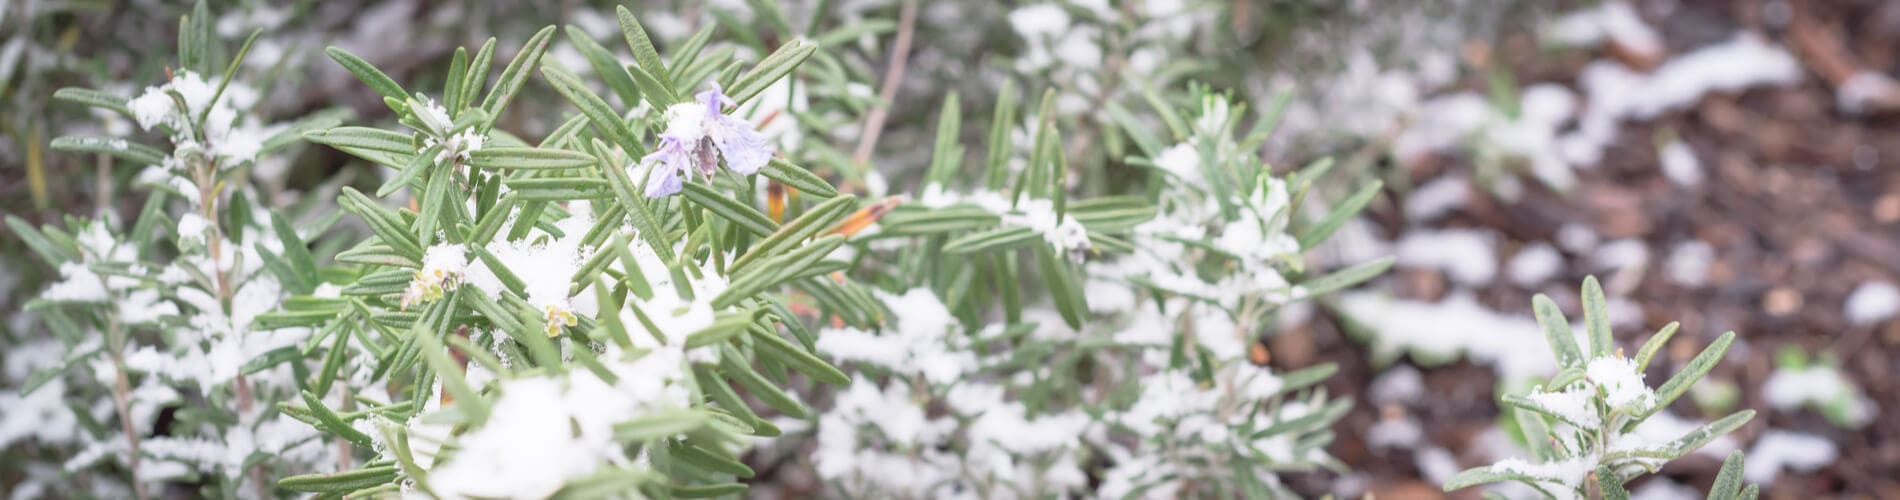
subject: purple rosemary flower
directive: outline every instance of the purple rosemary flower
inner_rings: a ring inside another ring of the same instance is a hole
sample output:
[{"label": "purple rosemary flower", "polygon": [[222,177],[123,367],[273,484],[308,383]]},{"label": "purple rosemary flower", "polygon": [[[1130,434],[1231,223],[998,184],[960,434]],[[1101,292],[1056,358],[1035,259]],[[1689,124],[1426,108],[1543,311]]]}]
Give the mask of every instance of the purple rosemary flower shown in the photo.
[{"label": "purple rosemary flower", "polygon": [[719,158],[723,158],[727,167],[740,174],[751,175],[767,164],[774,153],[771,143],[746,120],[725,114],[722,107],[735,103],[714,82],[711,89],[697,94],[698,103],[679,103],[671,106],[665,111],[666,128],[660,135],[655,150],[640,161],[649,168],[645,195],[654,198],[669,196],[680,191],[684,183],[696,174],[710,176],[716,171]]}]

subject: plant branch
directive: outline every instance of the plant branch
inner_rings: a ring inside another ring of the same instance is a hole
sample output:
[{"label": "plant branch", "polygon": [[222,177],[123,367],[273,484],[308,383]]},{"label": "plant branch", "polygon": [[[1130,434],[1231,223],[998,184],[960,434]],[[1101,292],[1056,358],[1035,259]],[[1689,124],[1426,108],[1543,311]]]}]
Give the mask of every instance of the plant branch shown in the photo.
[{"label": "plant branch", "polygon": [[116,315],[107,314],[108,327],[107,336],[112,358],[116,373],[113,394],[115,406],[118,413],[122,432],[125,434],[128,446],[128,466],[131,472],[133,489],[137,500],[147,500],[149,497],[139,473],[141,460],[138,433],[130,412],[130,385],[124,360],[125,334],[121,329]]},{"label": "plant branch", "polygon": [[913,36],[918,6],[916,0],[908,0],[902,4],[898,29],[892,51],[891,61],[884,76],[879,95],[880,105],[874,108],[868,116],[861,131],[862,135],[852,157],[853,166],[862,167],[868,165],[891,107],[895,105],[896,92],[903,79],[908,60],[909,51]]}]

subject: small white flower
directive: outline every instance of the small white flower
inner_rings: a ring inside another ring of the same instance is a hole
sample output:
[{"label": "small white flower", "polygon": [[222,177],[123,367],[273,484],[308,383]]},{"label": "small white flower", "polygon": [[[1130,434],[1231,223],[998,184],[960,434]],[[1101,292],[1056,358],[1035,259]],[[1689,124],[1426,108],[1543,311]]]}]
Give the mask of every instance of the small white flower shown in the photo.
[{"label": "small white flower", "polygon": [[463,247],[459,245],[446,243],[433,246],[426,251],[422,268],[416,271],[408,288],[401,296],[401,307],[405,309],[417,304],[432,302],[441,298],[445,293],[455,290],[463,282],[464,274],[469,262]]},{"label": "small white flower", "polygon": [[480,150],[488,138],[470,129],[450,136],[440,141],[432,137],[425,139],[423,149],[441,145],[442,149],[436,154],[435,161],[438,165],[453,158],[462,162],[469,162],[471,153]]},{"label": "small white flower", "polygon": [[410,107],[416,117],[424,127],[424,132],[437,137],[448,136],[453,127],[453,123],[446,109],[432,100],[425,98],[424,100]]},{"label": "small white flower", "polygon": [[564,300],[541,300],[537,305],[544,311],[545,333],[550,338],[560,336],[566,327],[571,327],[577,325],[577,318],[571,306]]}]

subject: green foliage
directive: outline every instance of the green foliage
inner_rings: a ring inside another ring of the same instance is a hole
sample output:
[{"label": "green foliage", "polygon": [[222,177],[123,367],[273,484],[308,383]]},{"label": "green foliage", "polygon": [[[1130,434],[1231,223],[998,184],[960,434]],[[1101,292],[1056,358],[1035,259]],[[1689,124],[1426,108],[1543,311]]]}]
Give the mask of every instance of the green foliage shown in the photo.
[{"label": "green foliage", "polygon": [[[628,118],[570,72],[551,63],[536,64],[549,45],[550,26],[528,42],[479,106],[472,98],[485,68],[466,66],[459,50],[449,73],[471,75],[451,82],[442,100],[407,94],[381,72],[339,48],[327,52],[390,102],[410,132],[342,126],[308,133],[308,139],[402,172],[374,197],[346,188],[339,204],[369,226],[371,236],[337,258],[351,265],[353,279],[339,282],[349,315],[280,317],[284,324],[333,331],[337,341],[319,348],[333,353],[350,345],[379,356],[330,356],[323,373],[349,372],[355,363],[376,368],[410,404],[391,401],[374,413],[381,428],[401,431],[412,418],[447,419],[458,429],[480,429],[508,393],[509,380],[567,373],[612,381],[622,376],[605,356],[654,345],[646,336],[689,349],[716,351],[718,363],[693,363],[691,406],[656,411],[615,425],[614,440],[631,452],[653,456],[656,474],[611,470],[566,485],[560,496],[591,496],[635,487],[650,494],[727,495],[744,488],[725,479],[753,475],[732,453],[739,435],[775,436],[778,430],[748,407],[734,387],[791,416],[810,413],[786,388],[786,368],[825,383],[844,384],[845,376],[802,346],[784,340],[775,325],[791,320],[770,308],[787,284],[822,273],[824,257],[844,241],[818,233],[856,202],[799,166],[778,158],[762,173],[809,193],[802,217],[782,226],[760,211],[748,178],[718,177],[688,184],[683,197],[648,198],[628,162],[645,154],[654,132],[667,128],[658,113]],[[652,78],[669,74],[634,16],[622,8],[620,20],[638,65],[623,66],[593,40],[573,40],[623,103],[662,109],[699,88],[698,82]],[[532,66],[545,80],[581,114],[535,147],[499,144],[493,119],[523,86],[518,78]],[[277,484],[288,490],[348,494],[375,491],[412,480],[422,488],[453,487],[438,481],[423,487],[422,468],[371,462],[351,473],[286,478]],[[803,41],[786,44],[729,87],[739,103],[790,72],[817,48]],[[563,244],[576,244],[578,253],[547,259],[576,259],[570,275],[549,276],[506,255],[510,248]],[[698,330],[669,330],[674,310],[652,310],[656,291],[717,311],[718,317]],[[373,413],[339,418],[308,396],[302,406],[286,406],[287,413],[312,415],[321,427],[361,447],[368,443],[349,425]],[[485,268],[495,276],[494,291],[463,280],[464,266]],[[576,315],[563,309],[579,297],[598,298],[599,316]],[[415,208],[389,207],[382,199],[405,190],[415,198]],[[592,226],[557,224],[576,217],[566,212],[586,208]],[[477,381],[465,374],[479,357],[492,375]],[[550,301],[537,286],[554,279],[564,293]],[[439,413],[424,411],[437,396],[454,399]],[[379,440],[377,452],[416,446]],[[730,285],[703,296],[705,279]],[[674,57],[674,67],[692,67],[695,56]],[[482,348],[450,350],[449,345],[492,345],[494,353]],[[445,274],[435,260],[452,253]],[[442,393],[428,390],[439,379]]]},{"label": "green foliage", "polygon": [[[1564,315],[1553,301],[1540,294],[1532,302],[1559,366],[1558,374],[1527,396],[1508,395],[1500,399],[1503,406],[1515,410],[1518,423],[1536,452],[1536,464],[1514,459],[1464,471],[1445,482],[1446,491],[1493,482],[1516,481],[1552,496],[1583,495],[1587,489],[1601,492],[1605,498],[1628,498],[1622,485],[1642,474],[1653,473],[1666,463],[1691,452],[1747,423],[1756,414],[1752,409],[1736,412],[1668,440],[1653,440],[1637,430],[1650,417],[1663,410],[1709,372],[1727,351],[1735,336],[1731,331],[1721,336],[1653,392],[1642,380],[1642,374],[1655,354],[1672,338],[1678,326],[1672,323],[1647,339],[1634,358],[1625,358],[1621,349],[1615,347],[1603,292],[1595,277],[1588,277],[1582,287],[1587,346],[1579,346]],[[1737,451],[1724,466],[1725,473],[1740,470],[1741,455]],[[1548,439],[1535,436],[1530,429],[1547,429]],[[1733,484],[1724,486],[1719,478],[1717,491],[1736,491]]]}]

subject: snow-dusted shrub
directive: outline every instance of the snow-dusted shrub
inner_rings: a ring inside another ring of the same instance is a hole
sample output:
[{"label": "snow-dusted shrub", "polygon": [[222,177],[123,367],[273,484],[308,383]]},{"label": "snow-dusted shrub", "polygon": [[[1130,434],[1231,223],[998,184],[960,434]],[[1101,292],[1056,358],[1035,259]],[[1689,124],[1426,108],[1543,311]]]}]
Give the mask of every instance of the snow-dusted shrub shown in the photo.
[{"label": "snow-dusted shrub", "polygon": [[335,220],[264,208],[282,205],[256,186],[254,171],[264,159],[295,143],[299,132],[335,121],[322,116],[293,123],[271,123],[250,111],[259,94],[237,76],[254,35],[229,59],[213,56],[229,50],[214,37],[203,4],[181,24],[177,66],[161,81],[127,97],[90,89],[66,88],[55,93],[56,100],[94,107],[163,138],[154,145],[127,131],[125,136],[58,137],[50,143],[55,151],[97,155],[101,164],[134,174],[131,187],[146,198],[142,210],[129,222],[108,212],[36,228],[9,214],[8,227],[57,270],[60,277],[26,305],[52,333],[8,353],[8,369],[38,368],[16,392],[3,395],[8,425],[0,443],[10,448],[23,440],[67,453],[57,469],[32,469],[21,491],[49,491],[68,480],[94,495],[144,498],[158,494],[155,485],[185,485],[194,496],[267,495],[270,478],[335,461],[335,452],[310,429],[278,410],[277,403],[294,399],[306,383],[300,368],[286,363],[311,341],[311,329],[264,320],[289,295],[308,295],[321,288],[305,243]]},{"label": "snow-dusted shrub", "polygon": [[1210,56],[1195,54],[1195,43],[1234,43],[1217,22],[1228,6],[1215,3],[1162,0],[1115,6],[1109,2],[1057,0],[1044,2],[1030,2],[1010,10],[1004,20],[1022,44],[1011,61],[1015,72],[1069,91],[1056,95],[1055,113],[1064,116],[1095,114],[1099,101],[1128,92],[1129,79],[1152,78],[1163,81],[1171,74],[1190,73]]},{"label": "snow-dusted shrub", "polygon": [[[1269,368],[1261,337],[1281,306],[1359,282],[1391,265],[1384,259],[1324,276],[1305,270],[1300,255],[1365,205],[1376,185],[1326,215],[1311,217],[1296,210],[1306,187],[1326,169],[1321,166],[1278,176],[1252,153],[1273,128],[1273,115],[1258,117],[1245,135],[1236,132],[1245,117],[1229,96],[1196,87],[1153,111],[1170,129],[1157,134],[1131,113],[1121,113],[1122,126],[1144,152],[1149,181],[1131,186],[1139,194],[1069,199],[1073,175],[1053,114],[1059,96],[1047,92],[1019,135],[1014,102],[1007,97],[997,104],[986,161],[962,167],[963,148],[952,135],[962,118],[954,97],[942,109],[937,147],[919,196],[898,203],[874,228],[864,230],[851,272],[879,285],[871,295],[891,316],[871,329],[844,318],[818,330],[817,349],[857,371],[850,389],[836,394],[815,428],[817,472],[837,494],[859,497],[929,498],[1286,496],[1276,472],[1343,467],[1325,452],[1331,425],[1351,404],[1312,387],[1336,370],[1331,364],[1281,372]],[[1016,135],[1030,139],[1020,151],[1009,139]]]},{"label": "snow-dusted shrub", "polygon": [[[1035,113],[1019,113],[1011,90],[998,100],[984,158],[965,162],[957,101],[947,103],[922,191],[866,204],[849,191],[885,192],[879,171],[826,143],[856,140],[848,124],[866,105],[862,62],[819,52],[816,41],[782,36],[753,64],[706,28],[657,47],[629,8],[616,11],[630,63],[574,26],[561,47],[551,26],[508,55],[495,41],[456,51],[427,91],[407,87],[345,49],[325,52],[381,98],[400,127],[340,126],[330,114],[274,125],[251,113],[259,92],[232,80],[247,49],[226,64],[203,5],[183,24],[178,69],[132,97],[71,88],[58,97],[104,109],[168,139],[166,148],[117,137],[62,137],[53,148],[133,162],[150,201],[130,225],[108,215],[35,229],[12,217],[8,224],[62,275],[30,308],[55,335],[9,355],[6,367],[41,366],[21,391],[0,394],[9,412],[4,445],[30,438],[63,459],[65,469],[31,469],[35,487],[69,481],[98,496],[160,496],[188,487],[195,496],[680,497],[744,495],[750,447],[785,432],[813,441],[812,465],[834,494],[875,497],[1286,496],[1279,472],[1344,467],[1326,453],[1332,425],[1352,403],[1315,387],[1336,369],[1329,365],[1272,370],[1263,340],[1282,306],[1358,283],[1391,265],[1386,259],[1327,274],[1307,269],[1303,255],[1361,209],[1380,187],[1366,186],[1325,214],[1302,213],[1307,192],[1330,164],[1277,172],[1256,155],[1278,121],[1275,110],[1250,119],[1233,95],[1170,85],[1184,68],[1139,86],[1151,113],[1122,109],[1135,93],[1103,90],[1117,71],[1090,67],[1034,71],[1107,38],[1128,41],[1135,69],[1168,67],[1188,25],[1212,20],[1185,5],[1154,3],[1135,24],[1113,22],[1110,10],[1057,9],[1094,28],[1041,33],[1018,69],[1044,94]],[[371,193],[328,184],[297,199],[267,199],[257,164],[302,139],[341,151],[390,172]],[[496,124],[529,86],[552,89],[561,124],[535,139]],[[868,22],[812,38],[865,42],[891,26]],[[772,2],[757,2],[756,23],[791,25]],[[1072,169],[1066,125],[1088,152]],[[1118,178],[1076,182],[1114,168]],[[836,189],[818,171],[854,185]]]},{"label": "snow-dusted shrub", "polygon": [[[1588,277],[1582,286],[1586,344],[1581,346],[1558,305],[1540,293],[1533,300],[1535,313],[1560,368],[1556,375],[1524,396],[1506,395],[1500,402],[1515,412],[1517,429],[1535,457],[1531,460],[1510,459],[1459,473],[1444,484],[1447,491],[1485,483],[1512,481],[1522,483],[1544,495],[1557,498],[1629,498],[1623,485],[1740,427],[1754,416],[1754,410],[1741,410],[1681,435],[1667,434],[1643,424],[1689,390],[1725,355],[1736,334],[1725,333],[1662,385],[1653,389],[1643,379],[1648,365],[1678,329],[1674,322],[1652,335],[1631,358],[1615,345],[1603,291],[1594,277]],[[1740,490],[1742,462],[1739,452],[1730,456],[1710,498],[1753,498],[1755,487]]]},{"label": "snow-dusted shrub", "polygon": [[[276,483],[288,491],[327,493],[413,492],[449,497],[732,495],[753,472],[737,458],[755,437],[780,433],[741,399],[737,388],[782,414],[803,416],[807,407],[784,390],[789,370],[818,381],[844,385],[847,377],[773,326],[794,316],[778,289],[790,282],[814,281],[841,266],[824,258],[845,241],[831,230],[858,202],[777,153],[749,120],[734,115],[818,49],[809,41],[790,40],[747,70],[726,51],[700,52],[697,44],[680,45],[663,60],[630,10],[620,8],[619,22],[636,63],[624,65],[593,41],[573,41],[631,110],[615,110],[569,70],[542,57],[556,33],[550,26],[529,39],[485,95],[482,91],[496,46],[492,39],[473,54],[457,49],[441,94],[412,93],[354,55],[334,47],[329,54],[385,99],[407,131],[345,126],[312,133],[307,138],[399,171],[376,194],[381,198],[407,190],[415,207],[397,209],[347,187],[339,204],[364,221],[374,235],[336,256],[355,267],[332,295],[292,299],[286,313],[323,332],[313,343],[328,351],[317,387],[283,410],[374,456],[345,471],[288,477]],[[493,123],[536,72],[580,112],[532,145]],[[793,185],[802,195],[784,224],[753,207],[758,183]]]}]

